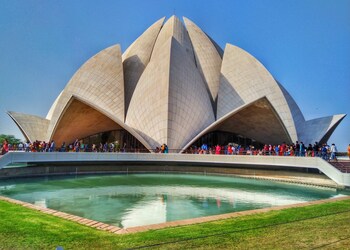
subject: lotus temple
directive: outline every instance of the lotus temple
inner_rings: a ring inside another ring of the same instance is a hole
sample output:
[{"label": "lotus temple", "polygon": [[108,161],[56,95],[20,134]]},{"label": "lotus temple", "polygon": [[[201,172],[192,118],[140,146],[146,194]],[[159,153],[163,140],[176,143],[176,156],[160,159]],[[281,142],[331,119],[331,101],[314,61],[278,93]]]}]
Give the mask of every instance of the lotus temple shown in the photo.
[{"label": "lotus temple", "polygon": [[334,115],[306,121],[297,104],[288,92],[253,55],[239,47],[229,44],[223,49],[218,46],[212,38],[186,17],[183,22],[174,15],[167,20],[163,18],[155,22],[122,53],[120,45],[114,45],[99,52],[82,65],[69,81],[52,105],[46,117],[14,112],[8,112],[28,141],[45,141],[54,140],[57,146],[64,142],[71,143],[77,138],[87,143],[93,143],[118,141],[122,144],[145,149],[150,151],[164,143],[175,152],[182,152],[191,146],[202,143],[223,145],[227,143],[250,144],[279,144],[283,142],[290,143],[301,140],[305,143],[326,142],[345,116],[345,114]]}]

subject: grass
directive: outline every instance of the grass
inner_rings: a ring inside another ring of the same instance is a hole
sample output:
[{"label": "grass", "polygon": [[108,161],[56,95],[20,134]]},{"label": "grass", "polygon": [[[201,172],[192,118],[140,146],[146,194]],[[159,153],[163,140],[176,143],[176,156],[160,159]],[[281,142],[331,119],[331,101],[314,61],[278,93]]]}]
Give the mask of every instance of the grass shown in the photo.
[{"label": "grass", "polygon": [[58,245],[66,249],[126,249],[135,248],[158,249],[283,249],[350,249],[350,199],[341,201],[332,202],[304,207],[281,210],[201,224],[157,230],[127,235],[117,235],[97,230],[69,221],[65,220],[4,201],[0,201],[0,249],[55,249]]}]

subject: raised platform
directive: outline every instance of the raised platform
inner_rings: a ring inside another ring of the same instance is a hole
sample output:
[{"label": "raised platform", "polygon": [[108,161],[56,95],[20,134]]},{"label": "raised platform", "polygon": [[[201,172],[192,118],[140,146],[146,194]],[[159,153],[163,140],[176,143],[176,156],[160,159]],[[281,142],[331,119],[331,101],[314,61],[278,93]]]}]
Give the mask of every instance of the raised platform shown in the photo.
[{"label": "raised platform", "polygon": [[[271,176],[278,179],[282,179],[289,175],[295,179],[302,180],[309,173],[313,173],[312,178],[318,177],[322,183],[326,178],[334,182],[338,187],[350,187],[350,173],[343,173],[332,165],[318,157],[249,156],[241,155],[209,155],[187,154],[118,153],[65,153],[61,152],[41,153],[10,152],[0,158],[0,177],[2,178],[57,174],[105,173],[120,172],[157,172],[162,171],[201,172],[243,175],[260,176],[260,177]],[[28,166],[18,167],[8,166],[15,164],[25,164]],[[214,171],[219,168],[222,170]]]}]

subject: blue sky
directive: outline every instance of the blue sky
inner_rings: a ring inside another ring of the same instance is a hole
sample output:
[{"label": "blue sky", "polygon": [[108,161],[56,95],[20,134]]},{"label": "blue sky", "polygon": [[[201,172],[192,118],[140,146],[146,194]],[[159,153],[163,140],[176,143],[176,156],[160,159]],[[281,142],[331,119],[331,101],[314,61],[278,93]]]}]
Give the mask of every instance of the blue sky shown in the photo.
[{"label": "blue sky", "polygon": [[[186,16],[194,22],[223,48],[229,43],[239,46],[260,60],[276,79],[289,91],[300,107],[306,119],[311,119],[335,114],[350,113],[350,0],[225,0],[204,1],[200,0],[150,0],[146,1],[136,0],[115,1],[41,0],[0,0],[0,133],[11,134],[23,138],[19,130],[12,120],[6,115],[5,111],[14,111],[38,115],[45,117],[52,103],[79,67],[88,59],[101,50],[114,44],[120,44],[123,51],[148,27],[163,16],[169,17],[174,14],[179,17]],[[344,151],[350,142],[350,117],[346,117],[338,127],[328,142],[338,144],[339,149]]]}]

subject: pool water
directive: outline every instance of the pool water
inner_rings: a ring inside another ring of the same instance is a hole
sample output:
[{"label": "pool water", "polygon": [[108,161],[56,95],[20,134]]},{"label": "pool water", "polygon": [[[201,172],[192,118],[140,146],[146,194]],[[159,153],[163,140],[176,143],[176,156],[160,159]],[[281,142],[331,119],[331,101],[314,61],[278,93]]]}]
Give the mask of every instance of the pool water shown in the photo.
[{"label": "pool water", "polygon": [[310,187],[259,180],[223,176],[172,174],[130,174],[128,175],[102,175],[47,177],[4,180],[0,180],[0,195],[27,202],[40,206],[49,208],[125,228],[213,215],[283,205],[299,203],[315,200],[331,198],[346,195],[335,190]]}]

